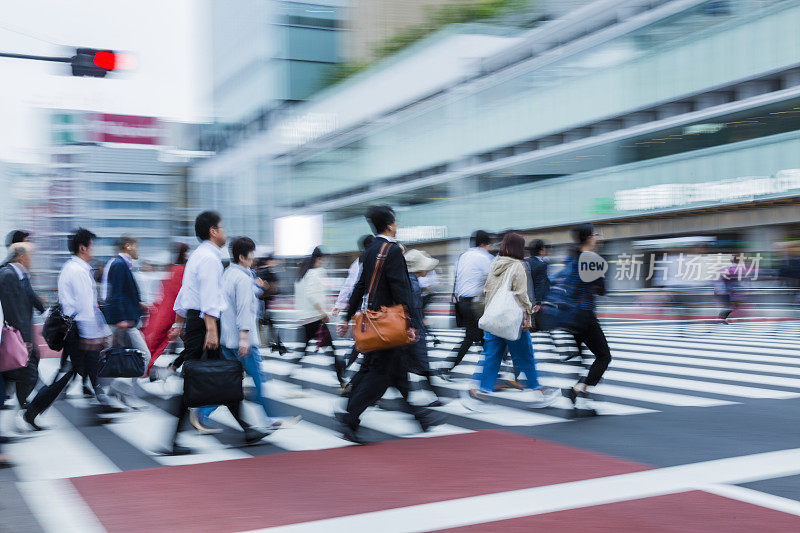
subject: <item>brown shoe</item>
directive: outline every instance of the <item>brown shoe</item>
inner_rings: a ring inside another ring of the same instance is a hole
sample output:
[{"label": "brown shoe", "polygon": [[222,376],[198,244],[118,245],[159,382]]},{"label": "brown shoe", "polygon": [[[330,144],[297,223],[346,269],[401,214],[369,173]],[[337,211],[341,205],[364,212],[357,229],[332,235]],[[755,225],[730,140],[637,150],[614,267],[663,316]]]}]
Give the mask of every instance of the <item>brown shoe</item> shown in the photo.
[{"label": "brown shoe", "polygon": [[504,380],[499,383],[495,385],[494,390],[497,391],[509,389],[522,390],[524,389],[524,386],[516,380]]}]

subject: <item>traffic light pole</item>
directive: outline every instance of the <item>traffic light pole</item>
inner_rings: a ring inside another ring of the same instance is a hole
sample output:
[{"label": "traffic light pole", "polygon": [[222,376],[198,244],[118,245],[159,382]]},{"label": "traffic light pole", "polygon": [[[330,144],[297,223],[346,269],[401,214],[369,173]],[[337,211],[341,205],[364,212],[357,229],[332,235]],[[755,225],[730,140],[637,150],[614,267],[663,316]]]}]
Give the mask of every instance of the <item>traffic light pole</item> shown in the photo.
[{"label": "traffic light pole", "polygon": [[58,62],[68,63],[72,62],[73,58],[71,57],[63,57],[41,56],[21,54],[12,53],[0,52],[0,57],[4,57],[22,59],[26,59],[43,61]]}]

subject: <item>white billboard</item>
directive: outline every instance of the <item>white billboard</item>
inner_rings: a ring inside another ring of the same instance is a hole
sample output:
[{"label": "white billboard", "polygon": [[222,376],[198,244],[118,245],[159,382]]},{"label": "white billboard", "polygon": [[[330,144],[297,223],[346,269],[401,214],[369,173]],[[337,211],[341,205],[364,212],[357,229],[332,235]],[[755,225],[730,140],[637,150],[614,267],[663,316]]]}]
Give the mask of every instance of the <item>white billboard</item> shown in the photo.
[{"label": "white billboard", "polygon": [[274,224],[275,246],[275,255],[281,257],[297,257],[310,255],[314,248],[322,243],[323,219],[322,215],[302,215],[300,216],[288,216],[275,219]]}]

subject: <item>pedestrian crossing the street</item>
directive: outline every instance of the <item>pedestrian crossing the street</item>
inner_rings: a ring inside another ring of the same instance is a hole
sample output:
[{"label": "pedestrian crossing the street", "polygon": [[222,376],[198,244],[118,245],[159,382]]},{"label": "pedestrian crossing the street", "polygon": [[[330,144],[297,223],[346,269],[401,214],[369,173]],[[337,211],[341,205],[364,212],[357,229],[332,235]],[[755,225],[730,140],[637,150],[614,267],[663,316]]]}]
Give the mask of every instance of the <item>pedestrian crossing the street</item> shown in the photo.
[{"label": "pedestrian crossing the street", "polygon": [[[204,436],[187,429],[179,441],[195,453],[177,458],[156,453],[166,448],[176,420],[171,413],[171,402],[183,385],[177,375],[158,382],[138,381],[136,404],[141,408],[113,416],[111,423],[88,425],[84,415],[89,402],[80,395],[80,384],[74,382],[67,399],[59,401],[38,420],[50,430],[34,434],[25,434],[3,448],[15,465],[15,476],[20,482],[73,477],[135,469],[241,459],[257,455],[352,446],[340,436],[334,414],[344,409],[346,399],[341,396],[330,356],[311,352],[298,364],[292,362],[293,354],[282,356],[264,349],[263,367],[271,378],[265,388],[276,416],[285,417],[302,416],[300,421],[277,431],[256,446],[241,446],[242,435],[228,410],[218,409],[210,418],[223,432]],[[795,334],[796,322],[786,323],[699,324],[677,325],[648,323],[604,328],[614,358],[602,382],[595,388],[591,406],[601,415],[630,417],[651,416],[677,409],[711,409],[760,400],[788,400],[800,398],[800,338]],[[448,378],[432,378],[445,405],[433,408],[449,414],[447,423],[423,434],[411,416],[395,408],[399,394],[391,389],[378,407],[369,409],[362,418],[362,437],[371,441],[459,434],[492,428],[515,429],[549,425],[582,423],[566,397],[560,398],[551,408],[531,409],[532,391],[507,389],[496,392],[489,407],[478,412],[467,408],[460,397],[472,384],[471,377],[480,364],[480,348],[475,346]],[[544,333],[534,333],[534,347],[541,384],[561,388],[571,388],[585,367],[561,360],[570,347],[566,336],[555,334],[555,343]],[[450,356],[463,338],[461,330],[433,330],[440,343],[428,351],[433,369],[450,369]],[[411,402],[427,406],[436,397],[421,385],[422,378],[415,376]],[[245,402],[244,416],[258,425],[264,423],[264,414],[256,404]],[[16,427],[15,412],[11,409],[0,411],[0,423],[7,434]],[[59,361],[44,359],[40,368],[43,382],[51,382]],[[339,356],[351,351],[352,340],[336,340]],[[248,377],[244,386],[253,386]]]}]

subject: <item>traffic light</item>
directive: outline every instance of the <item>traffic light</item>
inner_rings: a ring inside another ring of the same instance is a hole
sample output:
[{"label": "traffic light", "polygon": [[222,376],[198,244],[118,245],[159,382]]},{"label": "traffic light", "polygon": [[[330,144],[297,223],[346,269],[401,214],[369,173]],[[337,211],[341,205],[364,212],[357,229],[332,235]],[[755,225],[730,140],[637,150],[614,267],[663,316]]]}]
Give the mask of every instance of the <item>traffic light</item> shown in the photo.
[{"label": "traffic light", "polygon": [[75,56],[72,57],[71,62],[72,72],[73,76],[105,77],[108,72],[114,71],[117,66],[118,60],[118,54],[110,50],[101,50],[89,48],[77,48]]}]

